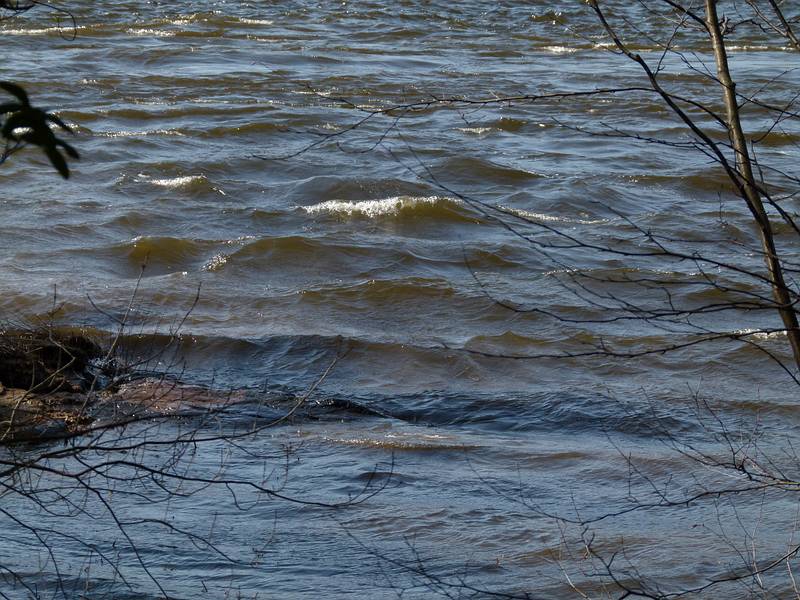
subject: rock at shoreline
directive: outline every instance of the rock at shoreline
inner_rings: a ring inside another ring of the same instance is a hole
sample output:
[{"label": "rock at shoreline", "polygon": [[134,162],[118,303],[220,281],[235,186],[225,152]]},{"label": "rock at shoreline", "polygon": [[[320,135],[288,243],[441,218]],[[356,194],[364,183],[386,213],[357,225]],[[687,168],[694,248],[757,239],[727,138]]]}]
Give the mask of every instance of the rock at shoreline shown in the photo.
[{"label": "rock at shoreline", "polygon": [[10,330],[0,333],[0,446],[23,442],[34,442],[80,435],[93,427],[113,427],[132,419],[157,417],[219,409],[231,404],[245,401],[247,397],[244,391],[219,390],[186,384],[170,378],[144,378],[120,384],[116,382],[110,389],[100,389],[100,383],[109,379],[96,377],[102,370],[100,363],[106,354],[98,344],[74,330]]},{"label": "rock at shoreline", "polygon": [[222,390],[182,383],[174,380],[163,378],[148,378],[127,383],[122,385],[115,391],[109,394],[105,402],[114,403],[124,403],[142,410],[147,410],[159,415],[167,415],[188,410],[207,410],[213,408],[217,408],[246,401],[247,397],[245,390]]},{"label": "rock at shoreline", "polygon": [[35,442],[66,438],[86,432],[89,427],[114,427],[131,419],[167,417],[221,409],[230,405],[247,401],[247,393],[242,390],[222,390],[190,385],[173,380],[149,378],[126,383],[113,390],[107,390],[97,393],[66,391],[38,393],[16,388],[0,388],[0,446],[24,442]]},{"label": "rock at shoreline", "polygon": [[19,442],[40,441],[62,437],[86,427],[92,420],[82,412],[82,402],[86,395],[69,392],[54,392],[50,394],[42,395],[18,388],[3,388],[0,392],[0,446]]},{"label": "rock at shoreline", "polygon": [[90,370],[91,361],[101,358],[103,354],[100,346],[87,337],[70,332],[64,333],[52,330],[28,330],[6,331],[0,334],[0,384],[8,388],[26,389],[38,392],[76,391],[88,389],[93,379]]}]

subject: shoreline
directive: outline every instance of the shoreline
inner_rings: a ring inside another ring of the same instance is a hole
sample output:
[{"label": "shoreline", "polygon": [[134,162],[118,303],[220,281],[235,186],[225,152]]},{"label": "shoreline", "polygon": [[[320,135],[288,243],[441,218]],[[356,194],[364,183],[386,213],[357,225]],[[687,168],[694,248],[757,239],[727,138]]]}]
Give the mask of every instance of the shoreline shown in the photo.
[{"label": "shoreline", "polygon": [[222,390],[186,383],[172,377],[137,374],[115,361],[107,349],[88,337],[76,334],[74,328],[7,331],[0,333],[0,446],[68,439],[102,428],[114,428],[138,419],[174,416],[186,409],[212,410],[247,400],[245,390]]}]

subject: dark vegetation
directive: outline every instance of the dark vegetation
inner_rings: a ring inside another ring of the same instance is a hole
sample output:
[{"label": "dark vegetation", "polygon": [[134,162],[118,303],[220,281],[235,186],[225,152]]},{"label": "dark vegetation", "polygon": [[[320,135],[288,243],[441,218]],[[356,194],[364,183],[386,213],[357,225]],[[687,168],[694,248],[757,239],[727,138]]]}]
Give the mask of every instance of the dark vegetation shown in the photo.
[{"label": "dark vegetation", "polygon": [[10,82],[0,82],[0,88],[12,96],[15,100],[0,104],[0,117],[2,117],[0,132],[5,143],[5,147],[0,155],[0,164],[30,144],[39,147],[53,166],[63,178],[68,179],[70,172],[64,154],[73,159],[79,159],[78,151],[64,140],[56,136],[51,127],[53,125],[65,132],[72,133],[71,128],[58,117],[32,105],[25,90],[18,85]]},{"label": "dark vegetation", "polygon": [[[38,147],[45,155],[51,164],[64,179],[68,178],[70,173],[65,155],[72,159],[79,159],[79,153],[75,148],[54,133],[53,127],[67,133],[72,133],[72,129],[57,116],[33,105],[30,100],[28,94],[22,86],[14,82],[0,81],[0,88],[12,97],[0,105],[0,135],[5,145],[0,155],[0,164],[27,146],[32,145]],[[0,5],[0,21],[17,16],[37,6],[42,6],[58,11],[68,12],[43,2],[33,1],[28,2],[12,0],[1,0]]]}]

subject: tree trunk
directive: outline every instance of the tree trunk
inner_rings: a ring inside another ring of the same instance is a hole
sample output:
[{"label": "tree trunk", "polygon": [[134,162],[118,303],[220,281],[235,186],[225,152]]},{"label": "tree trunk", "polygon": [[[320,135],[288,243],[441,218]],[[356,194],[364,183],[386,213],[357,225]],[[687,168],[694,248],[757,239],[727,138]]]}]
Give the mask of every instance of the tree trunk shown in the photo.
[{"label": "tree trunk", "polygon": [[771,222],[763,204],[762,197],[755,179],[746,139],[742,128],[735,85],[730,73],[724,40],[717,12],[717,0],[706,0],[706,23],[713,46],[718,78],[723,88],[723,94],[727,117],[727,126],[730,139],[735,155],[738,181],[735,182],[753,216],[758,229],[763,253],[774,297],[791,346],[796,366],[800,369],[800,329],[790,290],[785,281],[783,271],[776,247]]}]

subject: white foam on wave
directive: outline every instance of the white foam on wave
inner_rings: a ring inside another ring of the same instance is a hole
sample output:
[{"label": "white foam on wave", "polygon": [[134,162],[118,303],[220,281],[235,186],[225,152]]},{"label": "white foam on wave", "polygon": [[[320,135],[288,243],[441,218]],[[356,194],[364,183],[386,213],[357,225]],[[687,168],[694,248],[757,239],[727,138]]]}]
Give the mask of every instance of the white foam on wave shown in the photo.
[{"label": "white foam on wave", "polygon": [[[136,182],[142,183],[143,182],[162,187],[175,188],[187,186],[195,182],[205,180],[204,175],[188,175],[169,178],[160,178],[154,179],[149,175],[143,173],[139,173],[132,179]],[[127,178],[127,176],[123,176],[123,180]]]},{"label": "white foam on wave", "polygon": [[156,130],[126,131],[96,132],[93,135],[100,137],[118,138],[121,137],[139,137],[155,135],[178,136],[183,137],[186,135],[176,129],[158,129]]},{"label": "white foam on wave", "polygon": [[239,21],[244,24],[257,25],[265,25],[269,26],[274,24],[274,20],[260,19],[255,19],[243,18]]},{"label": "white foam on wave", "polygon": [[543,222],[552,222],[569,223],[587,225],[591,225],[609,223],[609,219],[588,219],[540,213],[513,208],[501,205],[498,208],[503,211],[517,216],[525,220]]},{"label": "white foam on wave", "polygon": [[84,27],[66,27],[54,26],[56,27],[38,28],[0,28],[0,32],[4,35],[15,35],[19,36],[32,35],[40,35],[55,34],[71,36],[74,31],[84,30]]},{"label": "white foam on wave", "polygon": [[132,35],[142,36],[161,37],[172,37],[176,35],[176,32],[150,28],[130,28],[125,32]]},{"label": "white foam on wave", "polygon": [[151,179],[147,179],[148,183],[161,187],[174,188],[184,187],[205,179],[205,177],[201,175],[189,175],[185,176],[180,176],[172,178]]},{"label": "white foam on wave", "polygon": [[778,330],[780,331],[765,331],[757,329],[740,329],[733,332],[734,335],[750,338],[763,341],[777,339],[787,336],[786,331]]},{"label": "white foam on wave", "polygon": [[557,45],[550,45],[542,48],[544,51],[555,54],[568,54],[575,53],[579,51],[577,48]]},{"label": "white foam on wave", "polygon": [[495,130],[493,127],[466,127],[464,128],[459,128],[458,130],[465,133],[469,133],[479,135],[481,135]]},{"label": "white foam on wave", "polygon": [[309,206],[300,207],[307,213],[312,215],[323,214],[336,214],[350,216],[362,216],[373,218],[397,214],[403,210],[419,206],[433,206],[440,202],[457,204],[458,200],[437,196],[423,197],[396,196],[377,200],[355,201],[331,200]]},{"label": "white foam on wave", "polygon": [[213,257],[203,265],[203,270],[211,272],[216,271],[224,267],[228,260],[229,256],[223,253],[219,253]]},{"label": "white foam on wave", "polygon": [[180,17],[170,20],[166,21],[166,24],[171,25],[187,25],[192,24],[198,22],[207,22],[208,19],[204,17],[199,14],[194,14],[188,16]]},{"label": "white foam on wave", "polygon": [[757,51],[774,50],[783,51],[791,49],[787,47],[772,47],[765,45],[749,45],[747,44],[737,45],[726,45],[726,50],[733,52],[738,52]]}]

